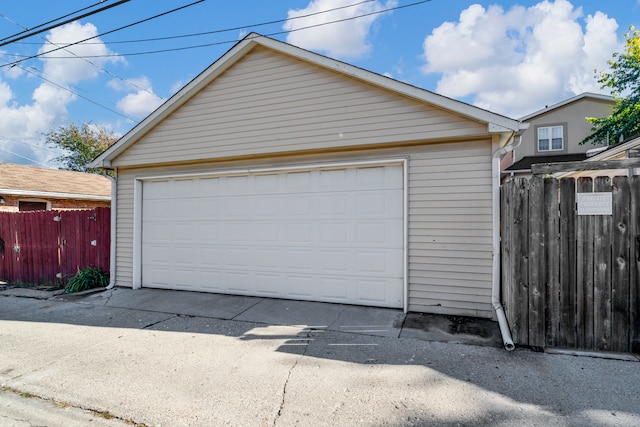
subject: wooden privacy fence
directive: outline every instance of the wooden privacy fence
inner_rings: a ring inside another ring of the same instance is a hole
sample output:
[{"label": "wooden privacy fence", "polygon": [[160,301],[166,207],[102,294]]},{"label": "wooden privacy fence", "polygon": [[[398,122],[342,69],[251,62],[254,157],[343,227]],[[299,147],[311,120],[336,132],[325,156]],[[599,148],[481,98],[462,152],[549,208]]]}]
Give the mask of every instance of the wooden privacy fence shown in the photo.
[{"label": "wooden privacy fence", "polygon": [[[505,184],[501,192],[502,214],[502,295],[507,317],[515,343],[541,348],[548,347],[620,352],[640,353],[640,176],[629,177],[568,178],[560,180],[535,177],[530,180],[518,178]],[[579,215],[576,207],[577,193],[593,193],[611,193],[611,214]]]},{"label": "wooden privacy fence", "polygon": [[14,212],[0,212],[0,280],[12,284],[35,285],[61,285],[79,269],[92,266],[109,272],[110,240],[110,208],[98,208],[91,210]]}]

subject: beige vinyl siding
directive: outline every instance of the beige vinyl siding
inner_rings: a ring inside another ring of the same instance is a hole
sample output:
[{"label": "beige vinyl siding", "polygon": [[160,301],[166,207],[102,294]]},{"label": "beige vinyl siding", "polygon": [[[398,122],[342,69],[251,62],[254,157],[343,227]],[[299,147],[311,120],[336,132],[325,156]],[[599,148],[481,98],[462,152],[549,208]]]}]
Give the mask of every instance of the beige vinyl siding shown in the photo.
[{"label": "beige vinyl siding", "polygon": [[491,317],[492,245],[492,214],[491,145],[487,142],[463,144],[442,144],[411,156],[409,173],[409,311]]},{"label": "beige vinyl siding", "polygon": [[491,298],[492,235],[491,230],[491,142],[487,139],[479,141],[456,142],[338,153],[216,163],[206,163],[178,166],[120,170],[118,176],[117,285],[132,286],[133,234],[133,183],[136,176],[173,173],[192,173],[231,170],[246,167],[267,167],[321,162],[377,159],[404,156],[408,157],[409,197],[409,311],[492,317]]},{"label": "beige vinyl siding", "polygon": [[150,165],[160,163],[181,162],[262,154],[272,154],[305,150],[323,150],[348,146],[366,146],[414,141],[467,137],[486,133],[487,125],[370,85],[354,79],[261,47],[257,47],[156,126],[112,162],[114,166]]},{"label": "beige vinyl siding", "polygon": [[116,232],[116,285],[121,286],[132,287],[133,281],[133,217],[134,195],[134,174],[119,172],[117,177]]}]

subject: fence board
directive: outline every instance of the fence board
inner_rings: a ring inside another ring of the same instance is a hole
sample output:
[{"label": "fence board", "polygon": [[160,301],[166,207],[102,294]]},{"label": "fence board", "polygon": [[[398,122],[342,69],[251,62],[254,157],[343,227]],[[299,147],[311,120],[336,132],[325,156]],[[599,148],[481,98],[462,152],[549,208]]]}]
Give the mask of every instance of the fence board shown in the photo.
[{"label": "fence board", "polygon": [[630,272],[630,303],[629,324],[630,322],[629,344],[631,352],[640,354],[640,176],[632,176],[630,180],[630,204],[631,208],[630,221]]},{"label": "fence board", "polygon": [[576,219],[576,211],[575,207],[576,199],[575,181],[572,177],[560,180],[560,218],[559,231],[560,235],[559,274],[559,301],[560,321],[558,330],[559,334],[556,346],[574,348],[576,344],[576,266],[576,237],[575,233]]},{"label": "fence board", "polygon": [[545,179],[543,184],[544,190],[544,223],[546,227],[545,233],[546,261],[547,266],[546,271],[546,286],[545,301],[546,303],[545,342],[547,346],[558,346],[560,315],[560,289],[559,256],[560,248],[558,236],[559,236],[559,220],[558,207],[559,201],[558,196],[559,184],[557,180],[553,179]]},{"label": "fence board", "polygon": [[502,237],[503,259],[504,261],[503,272],[512,272],[516,273],[504,275],[503,287],[505,291],[503,295],[508,321],[516,335],[514,339],[520,341],[528,341],[528,311],[518,309],[521,305],[527,306],[529,302],[528,279],[528,234],[526,225],[528,221],[528,180],[521,178],[517,178],[510,183],[501,196],[504,209],[504,215],[502,221],[503,232]]},{"label": "fence board", "polygon": [[[501,294],[506,317],[509,324],[515,324],[514,316],[518,313],[517,304],[513,291],[514,287],[512,281],[516,277],[512,273],[512,237],[511,232],[513,219],[512,214],[513,210],[511,204],[512,188],[514,184],[512,180],[500,193],[501,203],[501,223],[500,221],[501,232]],[[514,340],[522,339],[519,334],[522,332],[514,330],[517,336]]]},{"label": "fence board", "polygon": [[[110,223],[110,208],[98,208],[94,210],[62,211],[43,211],[14,213],[0,212],[0,237],[4,242],[4,251],[0,264],[0,279],[13,284],[38,285],[59,285],[65,282],[60,276],[67,278],[79,269],[89,266],[94,266],[109,271]],[[59,217],[61,221],[55,221],[54,217]],[[95,245],[90,244],[95,240]]]},{"label": "fence board", "polygon": [[[523,225],[529,223],[528,198],[528,180],[522,179],[517,181],[514,187],[513,200],[515,211],[512,233],[514,244],[513,262],[516,280],[515,281],[514,300],[518,307],[519,305],[529,306],[529,285],[528,281],[529,259],[528,246],[529,235],[526,229]],[[513,318],[523,334],[528,333],[528,317],[527,313],[521,313]],[[522,339],[527,339],[526,334]]]},{"label": "fence board", "polygon": [[544,220],[544,204],[543,179],[535,176],[530,182],[529,207],[529,269],[528,273],[529,281],[529,306],[524,308],[528,310],[529,320],[529,328],[528,332],[529,340],[528,345],[542,348],[546,345],[544,341],[545,333],[545,290],[546,262],[544,254],[544,237],[545,233]]},{"label": "fence board", "polygon": [[[593,348],[594,343],[593,338],[593,291],[594,253],[594,232],[593,234],[594,223],[593,216],[589,215],[581,215],[576,218],[576,261],[577,265],[576,278],[576,282],[581,285],[576,288],[576,311],[577,315],[576,322],[577,335],[576,348]],[[577,193],[591,193],[593,190],[593,183],[591,177],[582,177],[577,180],[576,189]]]},{"label": "fence board", "polygon": [[613,214],[612,257],[612,291],[611,300],[612,314],[611,327],[612,331],[610,347],[612,351],[623,351],[628,348],[629,330],[629,310],[630,298],[629,267],[630,261],[629,257],[630,237],[629,231],[630,209],[630,193],[627,176],[617,176],[612,179]]},{"label": "fence board", "polygon": [[[595,236],[594,245],[594,327],[595,349],[609,351],[610,350],[611,332],[611,237],[612,229],[611,225],[612,221],[611,217],[607,215],[599,215],[594,217],[594,232]],[[611,191],[611,181],[609,177],[596,177],[594,184],[594,192],[607,192]]]}]

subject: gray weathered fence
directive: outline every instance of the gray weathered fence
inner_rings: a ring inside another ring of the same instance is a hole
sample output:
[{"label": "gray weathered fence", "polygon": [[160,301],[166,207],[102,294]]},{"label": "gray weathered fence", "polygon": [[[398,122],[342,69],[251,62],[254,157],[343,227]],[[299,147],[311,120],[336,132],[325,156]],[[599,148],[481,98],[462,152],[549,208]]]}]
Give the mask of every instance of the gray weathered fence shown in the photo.
[{"label": "gray weathered fence", "polygon": [[[640,353],[640,177],[567,178],[560,180],[535,177],[530,180],[518,178],[505,184],[501,192],[502,214],[502,286],[504,306],[515,343],[542,348],[548,347],[620,352]],[[612,192],[612,215],[577,215],[576,193]]]}]

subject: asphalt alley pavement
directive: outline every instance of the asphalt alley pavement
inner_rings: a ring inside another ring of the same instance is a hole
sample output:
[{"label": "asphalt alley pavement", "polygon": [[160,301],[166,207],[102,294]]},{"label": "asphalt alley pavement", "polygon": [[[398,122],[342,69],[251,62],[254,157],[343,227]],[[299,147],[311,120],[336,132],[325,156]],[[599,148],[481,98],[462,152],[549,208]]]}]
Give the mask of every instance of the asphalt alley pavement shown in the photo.
[{"label": "asphalt alley pavement", "polygon": [[634,356],[624,360],[539,353],[524,349],[508,352],[501,348],[491,323],[460,321],[444,317],[404,315],[401,311],[325,304],[159,290],[118,289],[83,295],[63,296],[13,289],[0,292],[0,425],[21,425],[255,426],[397,426],[454,425],[625,426],[640,425],[640,366]]}]

